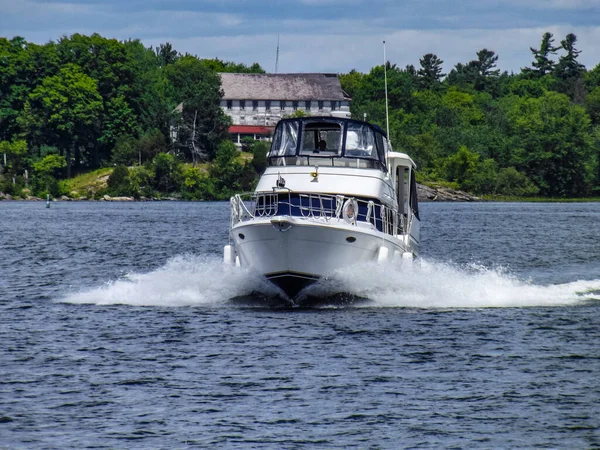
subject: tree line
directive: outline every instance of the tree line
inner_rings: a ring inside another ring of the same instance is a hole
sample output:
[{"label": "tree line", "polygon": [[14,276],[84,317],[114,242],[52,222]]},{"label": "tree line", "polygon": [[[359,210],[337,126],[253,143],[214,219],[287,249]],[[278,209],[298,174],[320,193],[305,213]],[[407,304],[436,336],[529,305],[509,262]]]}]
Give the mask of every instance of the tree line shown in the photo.
[{"label": "tree line", "polygon": [[[498,54],[486,48],[476,52],[476,58],[466,64],[457,63],[448,74],[443,73],[442,61],[436,54],[426,54],[420,60],[418,69],[411,64],[403,68],[387,63],[390,116],[389,135],[396,150],[410,154],[418,163],[420,180],[438,182],[480,194],[535,195],[554,197],[582,197],[600,194],[600,64],[588,71],[579,61],[580,51],[576,49],[577,37],[570,33],[557,45],[552,33],[544,33],[538,48],[530,48],[533,62],[518,73],[501,72],[497,68]],[[385,128],[384,67],[379,65],[366,74],[354,71],[341,75],[342,87],[352,97],[351,112],[359,119],[366,113],[369,120]]]},{"label": "tree line", "polygon": [[[218,72],[264,72],[258,64],[247,65],[179,53],[168,43],[149,49],[138,40],[117,41],[96,34],[89,36],[75,34],[43,45],[33,44],[20,37],[0,39],[0,191],[18,194],[24,189],[37,195],[65,193],[63,179],[101,167],[117,166],[108,189],[115,194],[147,196],[154,192],[175,193],[185,198],[224,198],[232,192],[252,188],[264,164],[265,144],[248,144],[248,150],[256,155],[256,162],[241,161],[228,137],[229,118],[219,106],[222,94]],[[531,48],[532,63],[517,73],[500,72],[497,67],[498,55],[486,48],[477,52],[474,60],[457,64],[445,75],[441,58],[428,53],[419,60],[419,66],[386,64],[390,112],[389,134],[395,149],[410,154],[418,163],[420,181],[435,182],[481,194],[535,195],[558,197],[597,196],[600,191],[600,65],[588,71],[580,62],[576,36],[570,33],[557,45],[551,32],[543,34],[539,48]],[[340,76],[343,89],[352,97],[352,116],[385,126],[384,66],[375,66],[368,74],[353,70]]]},{"label": "tree line", "polygon": [[[43,45],[28,42],[22,37],[0,38],[0,191],[18,194],[24,188],[39,195],[47,193],[54,195],[61,193],[59,180],[104,166],[140,166],[141,179],[158,177],[167,162],[190,163],[202,173],[207,171],[196,167],[199,162],[215,160],[220,144],[228,139],[229,118],[220,107],[222,92],[218,72],[264,72],[258,63],[250,66],[214,59],[201,59],[192,55],[178,53],[168,42],[156,48],[147,48],[138,40],[119,41],[94,34],[90,36],[75,34]],[[171,185],[147,182],[156,189],[172,189]],[[226,195],[217,189],[211,196]]]}]

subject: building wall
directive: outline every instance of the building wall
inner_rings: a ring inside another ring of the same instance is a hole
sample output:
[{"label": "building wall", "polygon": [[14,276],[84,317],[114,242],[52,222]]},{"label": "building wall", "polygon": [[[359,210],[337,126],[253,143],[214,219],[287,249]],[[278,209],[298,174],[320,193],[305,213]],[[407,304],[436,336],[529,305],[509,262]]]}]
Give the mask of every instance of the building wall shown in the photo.
[{"label": "building wall", "polygon": [[350,114],[350,108],[349,101],[339,101],[335,102],[327,101],[310,101],[309,105],[304,101],[285,101],[283,108],[279,100],[267,101],[261,100],[257,101],[249,100],[243,101],[222,99],[221,106],[225,113],[231,117],[234,125],[261,125],[272,126],[285,116],[293,114],[296,110],[300,110],[304,111],[310,115],[321,115],[328,116],[334,111]]}]

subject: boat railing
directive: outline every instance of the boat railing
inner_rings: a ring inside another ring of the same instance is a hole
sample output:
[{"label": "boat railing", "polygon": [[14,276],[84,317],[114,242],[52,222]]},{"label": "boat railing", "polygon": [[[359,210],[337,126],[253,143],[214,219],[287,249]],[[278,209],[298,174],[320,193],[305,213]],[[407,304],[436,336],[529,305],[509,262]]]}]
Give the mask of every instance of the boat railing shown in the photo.
[{"label": "boat railing", "polygon": [[231,199],[231,227],[237,223],[259,218],[287,215],[328,222],[333,220],[342,221],[353,225],[368,223],[384,233],[392,235],[404,233],[409,223],[406,217],[396,209],[373,201],[348,196],[306,193],[288,192],[235,194]]}]

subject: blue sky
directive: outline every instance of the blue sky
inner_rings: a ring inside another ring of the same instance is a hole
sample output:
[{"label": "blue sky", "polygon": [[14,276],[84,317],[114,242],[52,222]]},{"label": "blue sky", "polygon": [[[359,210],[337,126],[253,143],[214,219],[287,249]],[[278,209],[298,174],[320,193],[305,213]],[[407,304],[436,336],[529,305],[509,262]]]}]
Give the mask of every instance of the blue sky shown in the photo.
[{"label": "blue sky", "polygon": [[465,63],[475,58],[475,53],[482,48],[494,50],[499,56],[498,67],[503,70],[518,71],[532,62],[530,47],[538,48],[543,32],[554,33],[556,46],[570,32],[578,36],[577,48],[581,50],[580,60],[590,70],[600,62],[600,0],[292,0],[0,0],[0,37],[24,36],[28,41],[42,43],[75,33],[90,34],[97,32],[104,36],[120,39],[139,38],[147,47],[170,41],[176,50],[208,58],[215,57],[230,61],[249,63],[257,62],[268,71],[274,71],[277,35],[280,35],[279,72],[346,72],[353,69],[365,72],[383,61],[382,40],[386,41],[387,59],[402,67],[408,64],[419,65],[419,58],[426,53],[435,53],[443,60],[446,72],[459,62]]}]

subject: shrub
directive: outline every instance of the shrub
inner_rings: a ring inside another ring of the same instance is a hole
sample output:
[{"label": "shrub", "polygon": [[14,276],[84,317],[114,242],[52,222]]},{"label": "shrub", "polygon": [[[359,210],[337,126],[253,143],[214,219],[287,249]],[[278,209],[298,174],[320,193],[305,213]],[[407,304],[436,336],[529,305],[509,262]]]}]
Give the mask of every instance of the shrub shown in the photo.
[{"label": "shrub", "polygon": [[119,165],[132,165],[137,162],[139,158],[138,149],[138,141],[134,137],[126,135],[122,135],[118,137],[112,152],[112,161]]},{"label": "shrub", "polygon": [[505,195],[526,196],[531,196],[536,194],[539,192],[539,188],[533,184],[531,180],[525,175],[519,172],[514,167],[511,167],[500,170],[498,177],[497,188],[497,193]]},{"label": "shrub", "polygon": [[207,173],[198,168],[189,167],[183,172],[182,197],[187,200],[213,200],[217,198],[215,191],[214,185]]},{"label": "shrub", "polygon": [[145,197],[152,197],[154,193],[152,185],[153,184],[154,174],[151,166],[137,166],[129,170],[129,180],[131,191],[131,195],[136,198]]},{"label": "shrub", "polygon": [[108,194],[112,196],[132,196],[132,190],[129,178],[129,172],[128,168],[124,165],[118,165],[114,170],[109,177],[107,181],[108,189]]},{"label": "shrub", "polygon": [[179,190],[182,177],[182,172],[181,163],[173,155],[165,153],[160,153],[153,158],[154,174],[154,181],[153,185],[156,190],[167,193]]},{"label": "shrub", "polygon": [[258,141],[253,144],[252,149],[253,157],[252,161],[252,165],[257,174],[261,175],[265,170],[267,166],[267,154],[269,150],[269,144],[262,141]]}]

